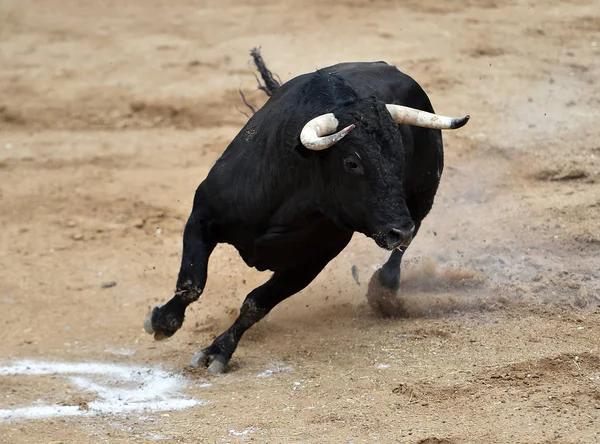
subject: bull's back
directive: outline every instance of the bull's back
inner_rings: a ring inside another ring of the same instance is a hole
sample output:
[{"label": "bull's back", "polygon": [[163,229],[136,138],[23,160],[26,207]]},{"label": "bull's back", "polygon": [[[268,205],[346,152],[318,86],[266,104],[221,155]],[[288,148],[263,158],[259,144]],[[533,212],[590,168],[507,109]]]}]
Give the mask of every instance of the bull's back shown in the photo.
[{"label": "bull's back", "polygon": [[332,74],[341,79],[354,91],[359,98],[370,98],[374,96],[386,103],[399,104],[433,112],[433,108],[426,94],[419,84],[411,77],[385,62],[380,61],[376,62],[344,62],[320,69],[316,72],[302,74],[286,82],[277,89],[275,93],[255,115],[256,120],[261,120],[275,110],[278,116],[292,110],[302,94],[304,87],[314,79],[319,73],[327,73]]},{"label": "bull's back", "polygon": [[350,62],[333,65],[321,70],[335,75],[344,80],[357,93],[360,98],[376,97],[383,102],[393,104],[399,104],[433,112],[432,106],[426,94],[419,84],[411,77],[385,62]]}]

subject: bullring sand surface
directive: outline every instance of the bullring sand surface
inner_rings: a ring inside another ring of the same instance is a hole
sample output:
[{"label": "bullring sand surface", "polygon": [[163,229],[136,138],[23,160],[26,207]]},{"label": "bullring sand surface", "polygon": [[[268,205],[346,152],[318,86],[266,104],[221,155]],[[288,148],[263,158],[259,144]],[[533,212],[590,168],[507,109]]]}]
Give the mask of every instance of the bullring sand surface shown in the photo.
[{"label": "bullring sand surface", "polygon": [[[285,2],[266,1],[57,1],[1,0],[0,7],[0,410],[0,443],[164,442],[381,443],[600,443],[600,37],[600,1],[448,0]],[[283,303],[244,337],[226,375],[216,376],[188,368],[190,358],[232,322],[245,295],[270,275],[246,268],[232,247],[219,246],[211,258],[207,288],[200,301],[189,309],[184,326],[172,339],[157,344],[141,327],[150,308],[171,298],[180,261],[181,237],[195,188],[246,120],[238,88],[258,107],[266,98],[256,87],[249,50],[259,45],[268,67],[284,81],[302,73],[342,61],[387,61],[415,78],[426,90],[439,114],[473,117],[464,129],[445,132],[446,166],[435,205],[404,259],[402,299],[408,318],[382,319],[365,299],[371,275],[388,255],[362,234],[306,289]],[[144,402],[148,385],[165,399],[153,409],[137,410],[121,398]],[[31,418],[33,408],[60,406],[51,417]],[[122,387],[118,375],[134,386]]]}]

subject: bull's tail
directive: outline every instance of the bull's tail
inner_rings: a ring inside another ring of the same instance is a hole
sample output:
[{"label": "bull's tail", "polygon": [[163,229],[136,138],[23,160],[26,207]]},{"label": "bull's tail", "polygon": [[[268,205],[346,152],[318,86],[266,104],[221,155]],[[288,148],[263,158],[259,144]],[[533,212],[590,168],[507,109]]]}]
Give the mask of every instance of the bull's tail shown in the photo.
[{"label": "bull's tail", "polygon": [[[264,92],[270,98],[281,85],[281,79],[275,74],[277,78],[276,80],[272,72],[267,68],[261,55],[260,54],[260,48],[253,48],[250,53],[259,72],[263,80],[264,84],[263,86],[255,73],[255,77],[258,84],[258,89]],[[249,103],[241,89],[239,91],[244,104],[254,114],[257,110],[253,105]],[[248,117],[250,117],[248,114],[238,108],[239,111]]]},{"label": "bull's tail", "polygon": [[262,78],[264,85],[261,84],[257,77],[258,88],[264,92],[267,96],[271,97],[275,92],[281,85],[281,81],[278,75],[274,75],[277,77],[277,81],[274,77],[271,71],[267,68],[261,55],[260,54],[260,48],[253,48],[250,53],[253,58],[255,64]]}]

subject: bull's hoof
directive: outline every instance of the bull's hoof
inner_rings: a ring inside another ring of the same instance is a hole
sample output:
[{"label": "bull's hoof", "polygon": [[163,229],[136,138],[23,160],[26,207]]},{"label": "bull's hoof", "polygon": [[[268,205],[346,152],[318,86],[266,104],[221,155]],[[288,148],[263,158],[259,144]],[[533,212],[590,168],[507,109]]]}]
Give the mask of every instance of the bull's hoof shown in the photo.
[{"label": "bull's hoof", "polygon": [[221,354],[215,353],[210,352],[207,348],[196,353],[193,357],[190,364],[192,368],[206,367],[209,373],[218,374],[225,373],[228,365],[229,359]]},{"label": "bull's hoof", "polygon": [[150,334],[154,334],[155,332],[152,322],[152,318],[155,311],[162,307],[162,305],[160,305],[153,308],[153,309],[148,315],[144,321],[143,327],[146,333]]},{"label": "bull's hoof", "polygon": [[407,313],[403,301],[398,298],[398,290],[390,288],[382,283],[382,280],[380,274],[381,270],[377,270],[373,275],[369,283],[366,297],[370,307],[373,309],[375,313],[387,318],[394,317],[407,317]]},{"label": "bull's hoof", "polygon": [[146,333],[154,335],[154,339],[158,341],[166,339],[172,336],[182,325],[182,321],[175,315],[171,313],[161,313],[161,308],[165,305],[159,305],[154,307],[150,314],[146,318],[144,322],[143,327]]}]

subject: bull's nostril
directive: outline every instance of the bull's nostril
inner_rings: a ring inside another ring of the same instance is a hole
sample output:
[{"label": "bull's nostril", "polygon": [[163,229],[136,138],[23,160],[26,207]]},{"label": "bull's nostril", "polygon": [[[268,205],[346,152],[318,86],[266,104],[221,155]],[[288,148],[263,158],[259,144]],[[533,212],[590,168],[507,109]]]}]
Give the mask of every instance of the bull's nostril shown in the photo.
[{"label": "bull's nostril", "polygon": [[414,230],[414,225],[407,230],[404,230],[396,228],[392,228],[388,231],[387,236],[388,245],[395,248],[400,245],[407,245],[411,241]]},{"label": "bull's nostril", "polygon": [[398,229],[393,228],[389,230],[388,235],[388,243],[391,245],[395,245],[400,244],[403,238],[403,233],[402,231]]}]

